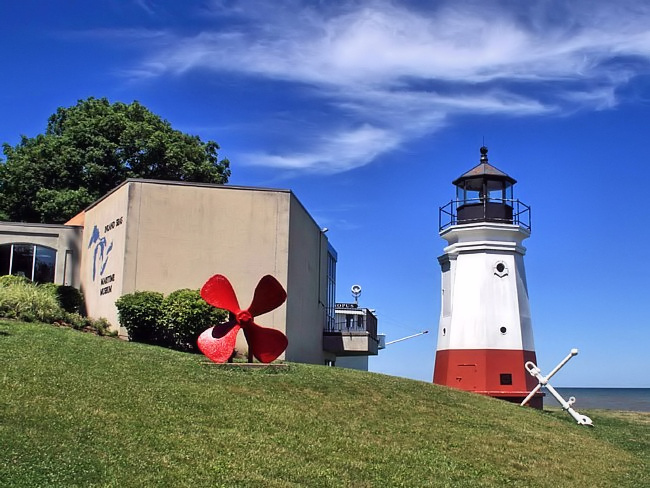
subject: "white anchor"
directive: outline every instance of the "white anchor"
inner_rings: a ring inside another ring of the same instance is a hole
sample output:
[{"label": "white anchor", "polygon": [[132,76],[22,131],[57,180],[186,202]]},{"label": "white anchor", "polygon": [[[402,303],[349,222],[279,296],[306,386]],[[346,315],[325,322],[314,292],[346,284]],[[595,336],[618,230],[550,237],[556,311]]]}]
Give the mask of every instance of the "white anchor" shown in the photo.
[{"label": "white anchor", "polygon": [[530,374],[538,379],[539,383],[522,402],[520,406],[523,406],[544,386],[557,400],[561,404],[562,408],[566,411],[581,425],[593,426],[592,420],[587,416],[576,412],[572,407],[576,400],[573,396],[567,401],[548,383],[549,379],[556,373],[574,356],[578,354],[578,349],[571,349],[570,354],[561,361],[546,377],[541,374],[541,370],[531,361],[525,362],[525,367]]}]

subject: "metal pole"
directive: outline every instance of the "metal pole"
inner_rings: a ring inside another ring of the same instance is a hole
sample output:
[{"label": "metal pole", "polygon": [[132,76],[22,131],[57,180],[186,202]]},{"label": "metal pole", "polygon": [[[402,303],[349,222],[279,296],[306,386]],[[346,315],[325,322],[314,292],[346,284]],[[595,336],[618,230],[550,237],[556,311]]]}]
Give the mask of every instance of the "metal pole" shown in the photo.
[{"label": "metal pole", "polygon": [[570,351],[570,353],[545,377],[547,381],[565,365],[573,356],[577,355],[579,351],[575,348]]},{"label": "metal pole", "polygon": [[428,333],[428,330],[427,330],[411,335],[396,340],[390,341],[385,343],[386,346],[392,344],[406,340],[412,338]]}]

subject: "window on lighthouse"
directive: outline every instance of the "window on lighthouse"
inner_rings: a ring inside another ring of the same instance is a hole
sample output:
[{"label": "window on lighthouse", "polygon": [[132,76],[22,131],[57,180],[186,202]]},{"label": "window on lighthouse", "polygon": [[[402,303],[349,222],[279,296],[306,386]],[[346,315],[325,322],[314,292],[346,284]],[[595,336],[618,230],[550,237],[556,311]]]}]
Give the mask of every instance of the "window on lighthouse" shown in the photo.
[{"label": "window on lighthouse", "polygon": [[442,302],[442,315],[446,317],[451,315],[451,300],[452,296],[451,289],[451,267],[449,261],[445,261],[442,265],[442,282],[441,286]]}]

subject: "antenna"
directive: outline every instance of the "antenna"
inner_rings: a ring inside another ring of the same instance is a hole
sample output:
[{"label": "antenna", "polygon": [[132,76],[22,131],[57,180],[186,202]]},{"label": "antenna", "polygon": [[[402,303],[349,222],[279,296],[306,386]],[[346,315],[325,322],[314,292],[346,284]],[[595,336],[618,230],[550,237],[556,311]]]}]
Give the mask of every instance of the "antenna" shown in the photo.
[{"label": "antenna", "polygon": [[353,296],[355,301],[355,305],[358,305],[358,297],[360,296],[362,289],[360,285],[353,285],[351,288],[351,292]]}]

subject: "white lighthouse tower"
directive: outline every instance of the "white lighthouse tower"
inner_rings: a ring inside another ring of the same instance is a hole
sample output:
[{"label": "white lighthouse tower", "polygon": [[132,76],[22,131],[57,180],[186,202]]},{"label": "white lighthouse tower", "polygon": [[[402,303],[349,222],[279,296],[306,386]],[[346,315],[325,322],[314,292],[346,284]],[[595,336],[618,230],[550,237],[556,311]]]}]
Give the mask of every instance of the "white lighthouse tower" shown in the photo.
[{"label": "white lighthouse tower", "polygon": [[[528,360],[536,363],[526,278],[523,259],[525,252],[522,241],[530,236],[530,208],[518,200],[513,199],[513,186],[517,181],[488,163],[487,147],[481,147],[481,163],[452,182],[456,188],[456,199],[439,209],[440,234],[448,243],[443,255],[438,258],[442,271],[442,287],[441,307],[434,375],[434,383],[517,402],[523,400],[536,383],[523,366]],[[529,405],[542,408],[542,396],[538,394]]]}]

